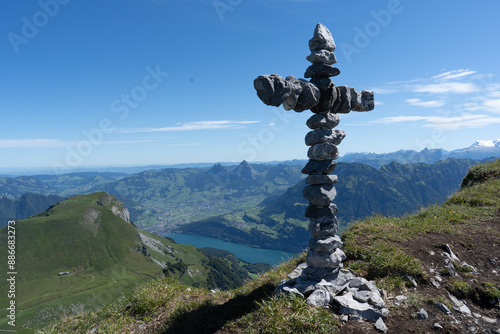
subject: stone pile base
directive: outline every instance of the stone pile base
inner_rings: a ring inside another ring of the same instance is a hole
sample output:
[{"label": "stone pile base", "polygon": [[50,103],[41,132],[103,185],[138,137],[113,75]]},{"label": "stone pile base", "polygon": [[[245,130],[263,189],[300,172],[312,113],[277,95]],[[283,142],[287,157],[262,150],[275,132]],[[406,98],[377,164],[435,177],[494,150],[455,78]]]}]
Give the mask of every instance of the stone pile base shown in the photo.
[{"label": "stone pile base", "polygon": [[385,317],[389,311],[384,308],[385,304],[380,292],[373,282],[356,276],[348,270],[338,267],[334,269],[320,269],[308,267],[306,263],[301,263],[293,272],[288,275],[288,279],[282,281],[275,289],[275,293],[291,293],[296,294],[304,298],[308,304],[315,306],[331,306],[338,314],[360,317],[373,322]]}]

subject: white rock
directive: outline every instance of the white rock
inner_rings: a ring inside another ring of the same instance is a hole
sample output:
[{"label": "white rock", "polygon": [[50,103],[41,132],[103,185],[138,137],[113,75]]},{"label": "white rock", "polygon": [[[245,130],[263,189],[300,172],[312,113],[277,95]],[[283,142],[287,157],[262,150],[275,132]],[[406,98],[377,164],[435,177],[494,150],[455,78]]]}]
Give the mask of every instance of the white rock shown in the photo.
[{"label": "white rock", "polygon": [[375,323],[375,328],[379,331],[385,333],[388,331],[388,328],[385,323],[384,323],[382,318],[380,317]]},{"label": "white rock", "polygon": [[307,303],[313,306],[327,306],[331,304],[333,300],[332,296],[331,295],[328,291],[322,290],[315,290],[306,300]]}]

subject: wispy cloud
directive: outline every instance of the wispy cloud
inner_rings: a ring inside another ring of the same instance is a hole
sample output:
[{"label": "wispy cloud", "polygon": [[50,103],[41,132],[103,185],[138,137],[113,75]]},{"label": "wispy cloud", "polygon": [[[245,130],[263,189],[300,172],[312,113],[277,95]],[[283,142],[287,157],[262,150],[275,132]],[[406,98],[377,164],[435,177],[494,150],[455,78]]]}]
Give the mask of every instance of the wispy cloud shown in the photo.
[{"label": "wispy cloud", "polygon": [[477,128],[500,123],[500,117],[493,117],[483,114],[479,115],[465,115],[457,117],[429,116],[399,116],[382,118],[378,120],[372,121],[372,123],[383,123],[388,124],[392,123],[413,122],[424,122],[423,127],[428,127],[446,130],[454,130],[464,128]]},{"label": "wispy cloud", "polygon": [[153,128],[127,128],[117,129],[116,132],[125,133],[138,133],[159,132],[182,131],[206,130],[221,129],[236,128],[240,128],[244,125],[249,124],[259,123],[261,121],[240,121],[222,120],[217,121],[202,121],[190,122],[174,126]]},{"label": "wispy cloud", "polygon": [[[81,141],[63,141],[56,139],[0,139],[0,148],[54,148],[72,146],[76,145]],[[102,144],[107,145],[129,144],[151,142],[151,140],[136,140],[134,141],[103,141]]]},{"label": "wispy cloud", "polygon": [[433,100],[429,101],[422,101],[419,99],[407,99],[406,102],[407,102],[411,105],[418,106],[426,108],[437,108],[442,106],[446,103],[442,101]]},{"label": "wispy cloud", "polygon": [[477,73],[477,71],[473,71],[468,69],[461,69],[457,70],[454,70],[450,71],[437,75],[433,76],[433,79],[443,81],[461,78]]},{"label": "wispy cloud", "polygon": [[429,84],[421,85],[417,85],[413,88],[414,92],[423,93],[443,94],[450,93],[458,94],[471,93],[475,92],[478,88],[473,83],[451,82],[443,82],[441,83]]},{"label": "wispy cloud", "polygon": [[2,139],[0,142],[0,148],[45,148],[62,147],[74,144],[72,143],[74,142],[62,141],[55,139]]},{"label": "wispy cloud", "polygon": [[491,99],[489,100],[485,100],[483,103],[484,107],[488,110],[495,113],[500,113],[500,99]]},{"label": "wispy cloud", "polygon": [[461,94],[474,93],[479,89],[478,85],[480,81],[478,77],[485,76],[480,74],[475,71],[467,69],[458,69],[438,74],[433,76],[402,81],[395,81],[389,82],[379,87],[373,88],[374,92],[382,94],[405,93],[420,93],[439,94],[443,95],[450,94]]}]

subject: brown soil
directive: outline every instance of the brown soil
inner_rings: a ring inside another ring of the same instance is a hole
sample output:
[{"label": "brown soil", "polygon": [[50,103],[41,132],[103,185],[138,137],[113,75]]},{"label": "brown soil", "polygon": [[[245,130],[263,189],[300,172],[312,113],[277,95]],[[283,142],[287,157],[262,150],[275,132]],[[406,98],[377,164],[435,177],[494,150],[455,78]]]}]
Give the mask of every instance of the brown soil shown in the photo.
[{"label": "brown soil", "polygon": [[[388,328],[388,333],[493,333],[500,328],[500,305],[498,299],[495,305],[480,305],[469,299],[462,299],[473,314],[468,316],[452,309],[451,314],[447,315],[436,306],[435,301],[441,300],[446,301],[448,305],[452,305],[446,286],[452,279],[478,285],[482,282],[492,283],[496,287],[500,287],[500,217],[489,221],[478,222],[467,226],[465,231],[462,227],[457,226],[457,233],[452,235],[442,235],[427,233],[400,245],[404,249],[411,255],[420,260],[426,270],[427,276],[419,280],[417,287],[410,288],[396,294],[406,296],[411,298],[400,305],[396,305],[396,295],[388,295],[386,302],[390,314],[384,321]],[[444,267],[446,257],[442,255],[444,244],[448,244],[458,258],[477,269],[477,273],[471,273],[457,272],[458,276],[439,275],[443,280],[440,287],[436,288],[430,283],[430,279],[440,272]],[[363,334],[368,333],[379,333],[374,327],[374,323],[349,321],[341,329],[341,333]],[[416,319],[414,315],[421,307],[427,311],[429,318],[424,320]],[[478,317],[479,315],[488,317],[497,321],[494,325]],[[433,329],[434,323],[439,323],[444,329]],[[413,301],[411,297],[417,297],[418,302]]]}]

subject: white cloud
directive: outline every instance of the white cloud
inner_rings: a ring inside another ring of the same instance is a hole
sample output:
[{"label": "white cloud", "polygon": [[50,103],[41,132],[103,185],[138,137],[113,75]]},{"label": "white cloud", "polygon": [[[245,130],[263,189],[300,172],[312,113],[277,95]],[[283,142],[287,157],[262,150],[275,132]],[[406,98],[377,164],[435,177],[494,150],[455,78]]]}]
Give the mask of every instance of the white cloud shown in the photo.
[{"label": "white cloud", "polygon": [[372,91],[376,94],[392,94],[397,92],[397,90],[392,88],[387,88],[376,87],[369,89]]},{"label": "white cloud", "polygon": [[443,73],[432,77],[433,79],[445,81],[446,80],[450,80],[460,78],[473,74],[477,73],[477,71],[458,69],[460,70],[454,70]]},{"label": "white cloud", "polygon": [[487,110],[492,112],[499,113],[500,113],[500,99],[493,99],[491,100],[487,100],[483,102],[483,104]]},{"label": "white cloud", "polygon": [[259,123],[259,121],[239,121],[221,120],[219,121],[201,121],[191,122],[180,124],[176,126],[155,128],[131,128],[117,129],[117,131],[115,132],[128,133],[160,132],[179,131],[189,131],[200,130],[217,129],[238,128],[243,125],[248,124]]},{"label": "white cloud", "polygon": [[477,90],[477,87],[472,83],[450,82],[445,82],[443,83],[438,83],[422,85],[418,85],[413,88],[414,92],[425,93],[431,93],[435,94],[437,93],[441,94],[448,93],[454,93],[458,94],[471,93]]},{"label": "white cloud", "polygon": [[72,142],[66,142],[55,139],[4,139],[0,141],[0,148],[45,148],[62,147],[67,146],[72,144]]},{"label": "white cloud", "polygon": [[445,103],[442,101],[433,100],[429,101],[422,101],[419,99],[407,99],[406,102],[407,102],[411,105],[427,108],[437,108],[443,106]]},{"label": "white cloud", "polygon": [[[63,141],[56,139],[2,139],[0,142],[0,148],[54,148],[72,146],[78,145],[81,141]],[[116,144],[129,144],[138,143],[151,142],[151,140],[136,140],[134,141],[103,141],[102,143],[103,145]],[[81,140],[86,142],[86,138]]]}]

